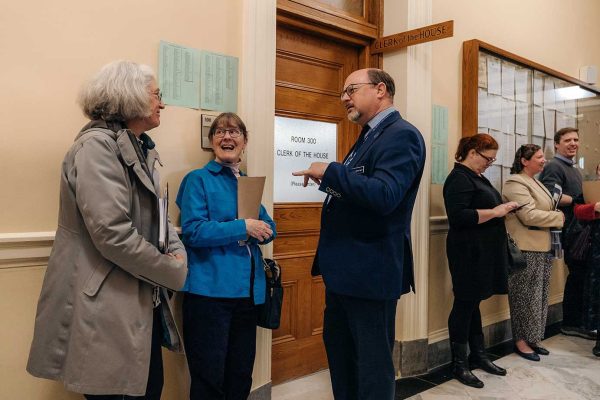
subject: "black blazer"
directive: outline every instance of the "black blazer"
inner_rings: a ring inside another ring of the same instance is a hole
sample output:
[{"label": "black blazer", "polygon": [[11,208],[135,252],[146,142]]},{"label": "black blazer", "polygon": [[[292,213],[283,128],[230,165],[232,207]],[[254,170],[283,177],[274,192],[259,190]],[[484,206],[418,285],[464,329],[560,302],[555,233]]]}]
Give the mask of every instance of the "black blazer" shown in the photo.
[{"label": "black blazer", "polygon": [[480,176],[466,166],[456,163],[444,184],[443,194],[449,225],[446,248],[455,297],[464,300],[483,300],[495,294],[507,294],[508,275],[507,270],[508,261],[506,229],[503,218],[494,218],[479,225],[477,209],[491,209],[502,203],[501,195],[484,176]]},{"label": "black blazer", "polygon": [[369,135],[374,135],[359,149],[348,166],[335,162],[330,164],[323,177],[319,189],[330,194],[323,205],[319,243],[313,266],[313,275],[321,272],[327,289],[338,294],[370,299],[396,299],[414,287],[410,226],[412,212],[425,161],[425,145],[421,134],[415,127],[401,118],[396,110],[386,117]]}]

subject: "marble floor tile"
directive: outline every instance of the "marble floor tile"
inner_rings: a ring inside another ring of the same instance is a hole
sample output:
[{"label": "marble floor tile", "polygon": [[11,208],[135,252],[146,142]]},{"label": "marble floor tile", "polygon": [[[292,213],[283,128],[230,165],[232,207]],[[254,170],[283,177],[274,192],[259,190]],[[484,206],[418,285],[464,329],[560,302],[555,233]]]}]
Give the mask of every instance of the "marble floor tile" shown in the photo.
[{"label": "marble floor tile", "polygon": [[278,385],[272,387],[271,400],[334,400],[331,388],[331,383],[328,369],[305,377]]}]

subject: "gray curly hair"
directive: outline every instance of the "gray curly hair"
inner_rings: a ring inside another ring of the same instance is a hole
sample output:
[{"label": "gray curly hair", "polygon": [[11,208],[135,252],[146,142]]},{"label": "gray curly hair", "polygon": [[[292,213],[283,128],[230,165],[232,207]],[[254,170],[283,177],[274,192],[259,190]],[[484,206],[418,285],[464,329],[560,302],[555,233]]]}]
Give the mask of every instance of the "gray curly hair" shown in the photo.
[{"label": "gray curly hair", "polygon": [[151,67],[133,62],[120,60],[108,64],[102,67],[100,71],[83,86],[79,94],[78,102],[84,114],[92,120],[101,119],[107,121],[126,121],[136,118],[148,117],[151,113],[151,95],[149,87],[155,76]]}]

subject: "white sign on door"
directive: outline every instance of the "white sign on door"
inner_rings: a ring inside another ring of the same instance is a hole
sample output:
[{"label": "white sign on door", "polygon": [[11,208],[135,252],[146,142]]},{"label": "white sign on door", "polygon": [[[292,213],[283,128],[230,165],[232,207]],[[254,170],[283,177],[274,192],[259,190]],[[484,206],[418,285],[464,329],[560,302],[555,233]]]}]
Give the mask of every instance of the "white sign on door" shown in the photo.
[{"label": "white sign on door", "polygon": [[275,147],[274,170],[274,202],[322,202],[327,194],[318,190],[318,185],[310,180],[307,188],[303,188],[303,177],[292,177],[292,172],[307,169],[313,161],[330,162],[336,161],[336,149],[337,125],[333,123],[275,116],[275,138],[274,143]]}]

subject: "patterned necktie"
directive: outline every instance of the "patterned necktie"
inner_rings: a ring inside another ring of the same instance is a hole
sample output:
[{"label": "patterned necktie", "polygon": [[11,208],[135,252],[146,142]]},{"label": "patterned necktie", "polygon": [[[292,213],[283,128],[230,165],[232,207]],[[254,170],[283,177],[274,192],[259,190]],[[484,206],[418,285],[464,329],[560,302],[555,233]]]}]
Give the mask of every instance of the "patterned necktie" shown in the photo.
[{"label": "patterned necktie", "polygon": [[349,165],[359,150],[360,148],[365,142],[368,136],[368,131],[369,133],[370,128],[368,124],[365,124],[362,129],[359,137],[356,143],[352,152],[348,157],[344,163],[344,165]]}]

